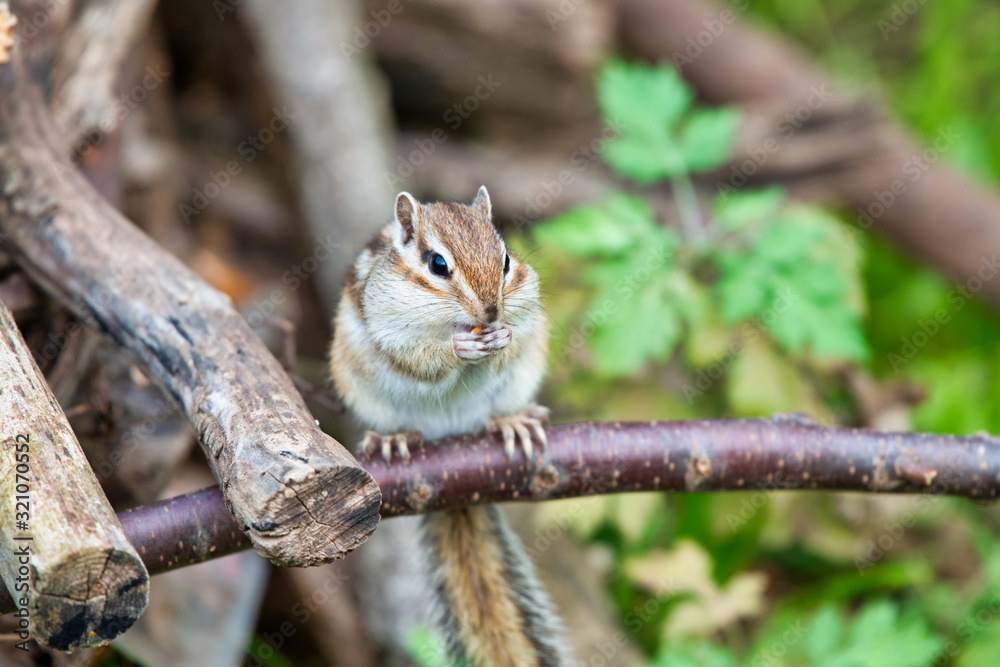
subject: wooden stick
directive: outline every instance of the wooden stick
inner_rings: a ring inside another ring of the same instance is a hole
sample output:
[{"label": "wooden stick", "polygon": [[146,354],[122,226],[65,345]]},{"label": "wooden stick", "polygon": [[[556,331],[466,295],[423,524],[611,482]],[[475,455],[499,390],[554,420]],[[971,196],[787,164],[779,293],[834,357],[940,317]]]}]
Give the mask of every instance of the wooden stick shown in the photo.
[{"label": "wooden stick", "polygon": [[[643,491],[683,492],[807,490],[918,493],[994,500],[1000,492],[1000,441],[991,435],[957,436],[823,427],[797,415],[760,419],[705,421],[567,424],[546,428],[549,441],[548,455],[530,470],[519,452],[511,463],[504,460],[502,444],[496,438],[479,435],[454,436],[412,447],[410,463],[363,457],[361,461],[379,483],[384,497],[381,513],[384,518],[489,502],[548,500],[611,493]],[[126,531],[153,574],[248,548],[249,542],[233,530],[219,489],[214,487],[119,514]],[[0,595],[0,613],[10,605]]]},{"label": "wooden stick", "polygon": [[257,551],[277,564],[293,566],[315,565],[337,559],[364,542],[377,525],[380,494],[373,480],[341,445],[321,432],[286,374],[224,295],[208,286],[177,259],[170,256],[97,195],[76,170],[62,166],[58,134],[36,88],[18,63],[0,65],[0,237],[27,275],[81,317],[111,336],[118,344],[132,349],[183,407],[199,438],[238,524],[247,531]]},{"label": "wooden stick", "polygon": [[145,610],[148,600],[148,573],[122,529],[64,415],[27,348],[8,309],[0,303],[0,444],[0,573],[18,603],[19,639],[27,640],[30,632],[43,645],[62,650],[105,644],[129,628]]}]

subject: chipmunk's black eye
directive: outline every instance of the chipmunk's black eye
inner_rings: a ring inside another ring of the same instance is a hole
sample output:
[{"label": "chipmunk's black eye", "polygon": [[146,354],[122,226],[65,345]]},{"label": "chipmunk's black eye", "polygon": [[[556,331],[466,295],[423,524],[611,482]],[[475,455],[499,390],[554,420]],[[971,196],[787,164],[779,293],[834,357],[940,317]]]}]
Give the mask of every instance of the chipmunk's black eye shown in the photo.
[{"label": "chipmunk's black eye", "polygon": [[504,274],[508,273],[510,269],[510,259],[509,255],[505,255]]},{"label": "chipmunk's black eye", "polygon": [[435,274],[446,278],[450,276],[450,271],[446,261],[440,254],[434,253],[429,260],[429,269]]}]

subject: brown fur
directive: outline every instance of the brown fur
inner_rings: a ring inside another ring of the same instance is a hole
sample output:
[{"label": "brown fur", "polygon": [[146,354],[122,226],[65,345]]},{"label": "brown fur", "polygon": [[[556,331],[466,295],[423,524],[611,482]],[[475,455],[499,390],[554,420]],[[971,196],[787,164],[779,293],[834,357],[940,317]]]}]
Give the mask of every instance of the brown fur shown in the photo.
[{"label": "brown fur", "polygon": [[[432,229],[447,248],[461,248],[462,252],[454,253],[457,270],[472,290],[483,309],[497,308],[499,294],[504,278],[502,270],[505,256],[503,246],[490,221],[487,212],[482,207],[453,203],[422,204],[420,224]],[[418,234],[418,244],[423,244],[422,234]],[[429,248],[418,245],[421,254]],[[484,312],[476,312],[477,316],[486,318]]]},{"label": "brown fur", "polygon": [[534,667],[538,665],[537,655],[530,638],[526,636],[518,607],[512,595],[500,548],[495,538],[496,531],[484,507],[472,507],[458,510],[451,510],[428,516],[429,536],[439,555],[445,571],[443,581],[447,602],[456,622],[460,640],[473,667]]}]

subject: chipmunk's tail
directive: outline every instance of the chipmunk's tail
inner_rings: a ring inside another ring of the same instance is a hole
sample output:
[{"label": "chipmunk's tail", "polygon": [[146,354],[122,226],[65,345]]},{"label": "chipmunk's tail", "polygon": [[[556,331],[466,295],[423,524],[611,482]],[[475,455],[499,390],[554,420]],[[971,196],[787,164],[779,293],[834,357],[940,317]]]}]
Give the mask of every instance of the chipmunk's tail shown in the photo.
[{"label": "chipmunk's tail", "polygon": [[430,559],[431,577],[435,592],[439,628],[445,635],[450,653],[457,663],[480,667],[560,667],[571,664],[562,641],[563,628],[546,594],[541,587],[526,553],[497,507],[487,505],[432,513],[423,518],[423,533]]}]

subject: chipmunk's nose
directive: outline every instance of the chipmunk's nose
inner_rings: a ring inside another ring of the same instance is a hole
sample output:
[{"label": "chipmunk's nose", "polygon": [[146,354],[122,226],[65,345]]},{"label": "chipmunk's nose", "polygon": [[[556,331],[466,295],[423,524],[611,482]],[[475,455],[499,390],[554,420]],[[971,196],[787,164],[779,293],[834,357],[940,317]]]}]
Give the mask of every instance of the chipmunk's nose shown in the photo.
[{"label": "chipmunk's nose", "polygon": [[498,308],[496,304],[489,304],[484,307],[484,318],[487,324],[495,322],[498,318]]}]

